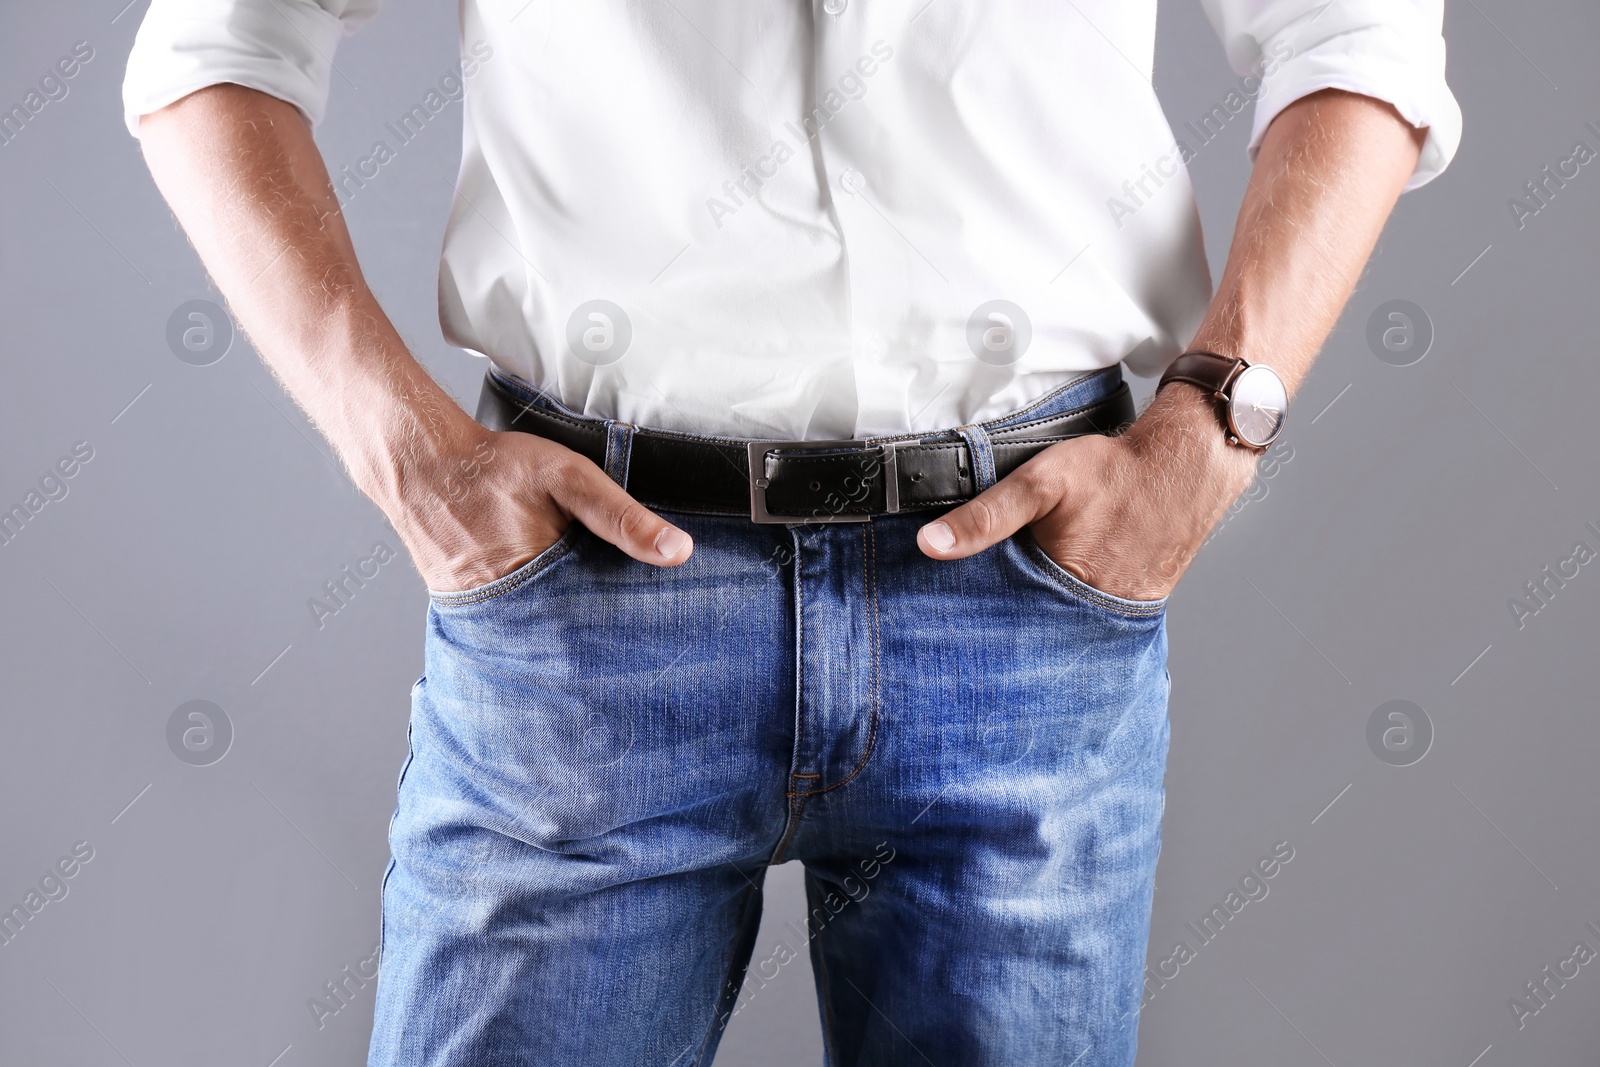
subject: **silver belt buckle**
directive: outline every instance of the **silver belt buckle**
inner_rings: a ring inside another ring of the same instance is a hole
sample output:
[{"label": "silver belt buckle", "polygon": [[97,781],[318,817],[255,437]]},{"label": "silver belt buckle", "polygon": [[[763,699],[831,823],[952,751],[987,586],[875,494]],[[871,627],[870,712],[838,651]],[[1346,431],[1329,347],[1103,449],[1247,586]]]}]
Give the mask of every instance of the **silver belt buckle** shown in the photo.
[{"label": "silver belt buckle", "polygon": [[777,441],[752,441],[747,444],[752,521],[756,523],[807,523],[866,522],[870,514],[843,514],[837,509],[819,508],[813,515],[779,515],[769,512],[766,505],[766,493],[769,483],[766,473],[766,455],[774,451],[858,451],[864,453],[878,452],[882,455],[881,474],[884,481],[885,514],[891,514],[899,512],[897,467],[894,441],[870,442],[864,439],[841,440]]}]

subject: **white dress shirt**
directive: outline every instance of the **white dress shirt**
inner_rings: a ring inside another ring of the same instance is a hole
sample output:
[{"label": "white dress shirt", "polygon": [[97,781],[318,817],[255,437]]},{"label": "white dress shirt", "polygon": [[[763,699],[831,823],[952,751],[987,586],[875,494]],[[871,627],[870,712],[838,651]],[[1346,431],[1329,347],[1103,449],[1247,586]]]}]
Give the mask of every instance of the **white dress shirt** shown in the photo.
[{"label": "white dress shirt", "polygon": [[[1330,86],[1383,99],[1428,136],[1410,189],[1438,175],[1458,147],[1461,113],[1446,84],[1441,0],[1203,0],[1238,77],[1234,92],[1167,121],[1150,84],[1157,0],[461,0],[463,80],[464,150],[439,273],[440,316],[445,337],[587,414],[646,426],[749,437],[817,439],[946,428],[999,416],[1086,372],[1124,361],[1135,374],[1158,375],[1198,326],[1211,286],[1185,161],[1231,122],[1250,122],[1252,154],[1273,117],[1296,98]],[[295,104],[314,122],[325,113],[337,41],[376,13],[381,0],[152,0],[130,57],[124,89],[127,123],[211,83],[241,83]],[[404,101],[384,134],[394,149],[435,104]],[[358,194],[364,177],[346,166],[332,175],[342,200]]]}]

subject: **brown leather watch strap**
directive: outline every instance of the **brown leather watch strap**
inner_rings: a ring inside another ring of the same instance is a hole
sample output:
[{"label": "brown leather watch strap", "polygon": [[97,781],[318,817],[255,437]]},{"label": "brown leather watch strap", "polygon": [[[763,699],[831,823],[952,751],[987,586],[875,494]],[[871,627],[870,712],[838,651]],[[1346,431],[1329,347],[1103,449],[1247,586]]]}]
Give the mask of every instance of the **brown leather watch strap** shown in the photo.
[{"label": "brown leather watch strap", "polygon": [[1244,360],[1204,351],[1191,351],[1181,355],[1173,362],[1162,376],[1157,387],[1157,392],[1171,381],[1183,381],[1223,397],[1233,379],[1249,365]]}]

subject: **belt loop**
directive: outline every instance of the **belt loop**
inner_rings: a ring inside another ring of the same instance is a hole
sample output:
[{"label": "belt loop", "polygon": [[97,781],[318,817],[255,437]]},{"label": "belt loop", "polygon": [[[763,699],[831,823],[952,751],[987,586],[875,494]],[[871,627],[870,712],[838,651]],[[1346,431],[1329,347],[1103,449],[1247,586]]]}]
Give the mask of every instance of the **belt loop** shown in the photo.
[{"label": "belt loop", "polygon": [[955,432],[959,434],[967,444],[972,463],[974,484],[973,495],[981,493],[992,487],[997,481],[991,440],[987,430],[981,425],[976,424],[958,428]]},{"label": "belt loop", "polygon": [[630,424],[608,419],[604,424],[606,440],[604,467],[605,473],[622,488],[627,489],[632,444],[635,428]]}]

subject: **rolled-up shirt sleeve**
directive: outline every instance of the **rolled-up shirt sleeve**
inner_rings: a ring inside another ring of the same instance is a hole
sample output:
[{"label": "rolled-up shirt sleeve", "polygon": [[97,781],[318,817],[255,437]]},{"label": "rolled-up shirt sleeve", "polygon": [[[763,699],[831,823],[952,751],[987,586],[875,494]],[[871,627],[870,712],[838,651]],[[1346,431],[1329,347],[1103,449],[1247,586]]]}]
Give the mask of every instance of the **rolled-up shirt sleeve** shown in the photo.
[{"label": "rolled-up shirt sleeve", "polygon": [[1461,138],[1461,111],[1445,80],[1445,44],[1442,34],[1443,0],[1204,0],[1206,10],[1222,39],[1231,65],[1239,74],[1260,79],[1248,152],[1254,158],[1271,120],[1292,102],[1321,89],[1338,89],[1386,101],[1413,127],[1428,130],[1419,161],[1405,188],[1416,189],[1441,173],[1453,158]]},{"label": "rolled-up shirt sleeve", "polygon": [[334,56],[339,40],[375,14],[382,0],[153,0],[136,35],[123,83],[124,116],[130,133],[139,136],[139,118],[207,86],[229,82],[261,91],[296,105],[313,123],[320,121],[327,103]]}]

